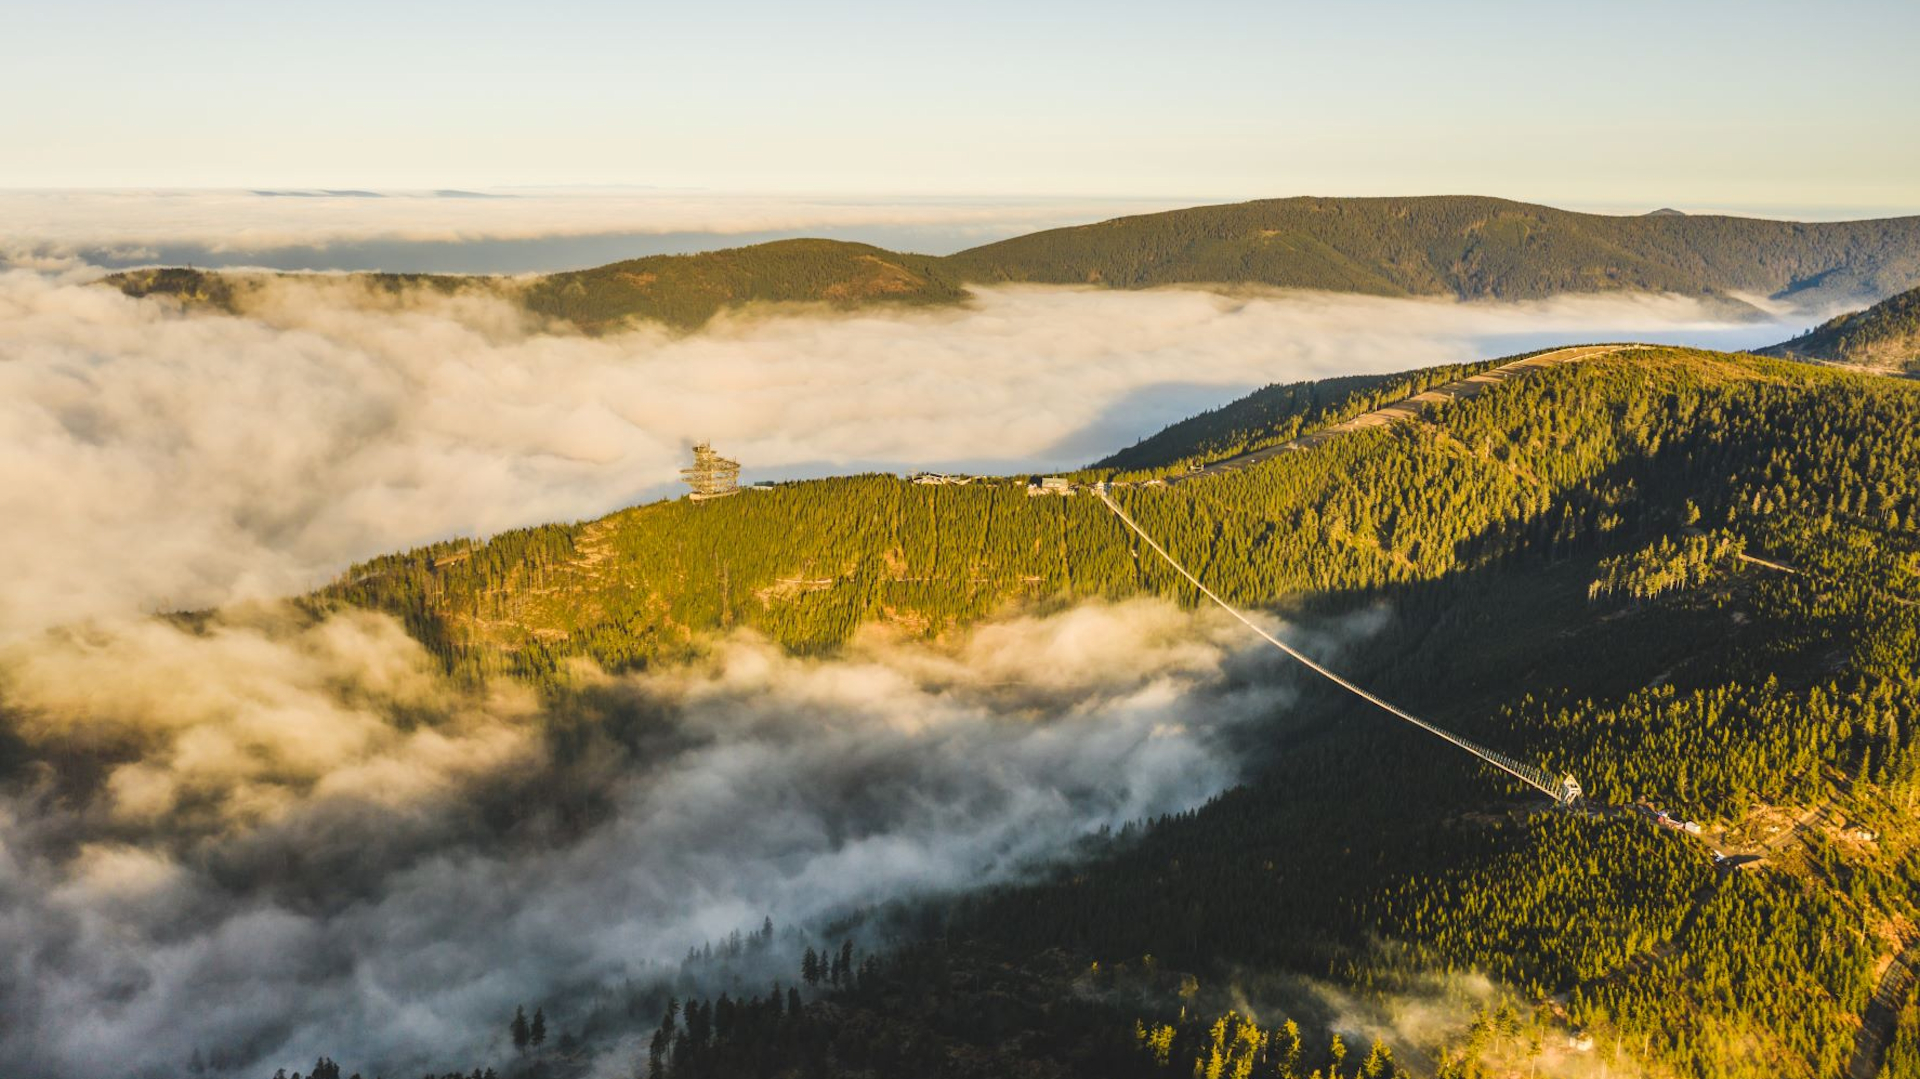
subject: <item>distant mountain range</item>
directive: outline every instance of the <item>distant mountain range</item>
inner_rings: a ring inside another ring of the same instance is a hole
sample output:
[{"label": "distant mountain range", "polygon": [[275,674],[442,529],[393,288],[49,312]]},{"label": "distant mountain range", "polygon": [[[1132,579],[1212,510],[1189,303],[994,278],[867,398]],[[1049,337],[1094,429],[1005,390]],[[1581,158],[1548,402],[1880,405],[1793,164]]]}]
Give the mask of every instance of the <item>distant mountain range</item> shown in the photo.
[{"label": "distant mountain range", "polygon": [[[724,309],[756,304],[820,304],[843,309],[879,304],[915,305],[956,304],[967,298],[966,288],[943,270],[937,257],[898,254],[868,245],[821,239],[793,239],[690,255],[656,255],[583,270],[528,277],[380,274],[325,275],[324,281],[359,283],[380,292],[422,287],[446,293],[495,292],[535,314],[572,323],[588,333],[598,333],[640,322],[658,322],[681,328],[696,328]],[[161,295],[232,312],[244,311],[259,291],[278,279],[321,278],[317,275],[165,268],[126,271],[108,276],[106,282],[134,296]]]},{"label": "distant mountain range", "polygon": [[1572,292],[1643,291],[1731,297],[1739,293],[1812,299],[1818,296],[1877,297],[1920,282],[1920,217],[1836,223],[1803,223],[1663,213],[1631,217],[1592,215],[1491,198],[1441,197],[1350,199],[1293,198],[1178,210],[1038,233],[961,252],[944,260],[962,280],[1085,283],[1127,288],[1194,283],[1245,283],[1398,296],[1522,299]]},{"label": "distant mountain range", "polygon": [[1892,296],[1866,309],[1840,315],[1793,339],[1760,351],[1765,354],[1800,359],[1811,359],[1920,373],[1920,287]]},{"label": "distant mountain range", "polygon": [[[1801,223],[1663,212],[1631,217],[1592,215],[1485,197],[1438,196],[1409,198],[1289,198],[1169,211],[1035,233],[941,257],[904,254],[858,243],[801,238],[691,255],[662,255],[530,279],[354,275],[382,283],[424,283],[448,290],[489,288],[514,297],[534,313],[569,320],[591,333],[642,320],[694,328],[729,307],[760,303],[810,303],[848,309],[874,304],[940,305],[964,300],[967,285],[1023,282],[1135,289],[1171,285],[1248,285],[1404,297],[1526,300],[1573,292],[1672,292],[1739,304],[1742,295],[1768,296],[1810,306],[1848,300],[1870,300],[1920,284],[1920,217],[1844,222]],[[108,279],[129,292],[240,304],[246,291],[232,287],[236,274],[135,271]]]}]

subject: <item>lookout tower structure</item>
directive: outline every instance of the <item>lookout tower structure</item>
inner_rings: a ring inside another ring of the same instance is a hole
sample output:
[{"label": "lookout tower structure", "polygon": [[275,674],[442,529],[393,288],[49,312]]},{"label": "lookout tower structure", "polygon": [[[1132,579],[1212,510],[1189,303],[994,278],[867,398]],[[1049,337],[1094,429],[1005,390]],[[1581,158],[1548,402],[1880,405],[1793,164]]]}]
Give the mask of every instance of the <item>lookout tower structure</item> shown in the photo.
[{"label": "lookout tower structure", "polygon": [[693,446],[694,462],[692,467],[680,470],[683,479],[692,489],[690,500],[700,501],[727,496],[738,492],[739,462],[721,456],[711,448],[710,443],[703,441]]}]

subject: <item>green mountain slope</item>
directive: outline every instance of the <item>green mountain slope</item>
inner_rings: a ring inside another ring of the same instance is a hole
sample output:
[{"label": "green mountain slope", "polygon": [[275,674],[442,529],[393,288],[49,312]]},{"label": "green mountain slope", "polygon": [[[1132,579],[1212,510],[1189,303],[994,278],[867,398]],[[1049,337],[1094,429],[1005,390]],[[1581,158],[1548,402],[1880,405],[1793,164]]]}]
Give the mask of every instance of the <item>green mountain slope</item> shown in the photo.
[{"label": "green mountain slope", "polygon": [[1407,198],[1292,198],[1178,210],[1032,234],[961,252],[946,261],[964,280],[1093,284],[1124,288],[1203,283],[1245,283],[1399,296],[1522,299],[1565,293],[1626,290],[1706,294],[1881,295],[1920,282],[1920,218],[1830,223],[1796,223],[1714,216],[1662,215],[1619,217],[1585,214],[1492,198],[1442,196]]},{"label": "green mountain slope", "polygon": [[1841,315],[1798,337],[1763,350],[1761,354],[1837,362],[1887,369],[1920,372],[1920,287],[1888,298],[1866,309]]},{"label": "green mountain slope", "polygon": [[[1920,420],[1920,387],[1805,365],[1679,349],[1643,349],[1536,371],[1399,425],[1361,430],[1238,473],[1117,492],[1132,516],[1233,602],[1286,612],[1297,627],[1364,610],[1383,624],[1342,651],[1339,666],[1386,697],[1485,743],[1579,776],[1604,812],[1553,812],[1468,758],[1316,681],[1300,680],[1297,700],[1242,748],[1247,782],[1194,812],[1089,841],[1083,860],[1025,883],[944,901],[872,930],[893,949],[794,1011],[749,1011],[744,989],[697,1045],[667,1039],[660,1075],[1185,1075],[1208,1069],[1214,1018],[1251,1000],[1301,1018],[1308,1045],[1292,1063],[1277,1047],[1256,1073],[1300,1077],[1334,1063],[1327,1000],[1301,979],[1328,981],[1382,1010],[1447,972],[1482,971],[1497,979],[1512,1011],[1461,1022],[1427,1075],[1524,1074],[1526,1055],[1587,1029],[1607,1059],[1662,1076],[1827,1077],[1849,1070],[1881,969],[1920,915]],[[1146,593],[1198,601],[1090,497],[1029,498],[1013,483],[933,488],[867,475],[802,483],[709,503],[659,502],[579,525],[550,526],[373,560],[307,601],[318,610],[353,603],[396,613],[457,672],[523,676],[567,699],[566,659],[584,656],[614,668],[677,662],[728,629],[751,628],[796,651],[830,652],[867,622],[934,637],[1004,612]],[[1165,436],[1166,454],[1256,441],[1280,426],[1315,426],[1379,385],[1280,390]],[[1663,830],[1625,808],[1642,799],[1705,824],[1701,839]],[[1920,1012],[1895,1029],[1896,1053],[1920,1043]],[[1742,852],[1742,867],[1713,862],[1709,849]],[[1746,551],[1798,570],[1790,574],[1741,559]]]}]

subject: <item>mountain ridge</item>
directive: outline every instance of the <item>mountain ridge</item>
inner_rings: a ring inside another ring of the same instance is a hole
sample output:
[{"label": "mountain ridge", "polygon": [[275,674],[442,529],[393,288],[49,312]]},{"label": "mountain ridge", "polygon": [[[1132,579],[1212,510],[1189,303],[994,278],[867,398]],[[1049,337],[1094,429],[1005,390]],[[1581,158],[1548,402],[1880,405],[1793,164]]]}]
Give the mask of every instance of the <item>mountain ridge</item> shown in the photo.
[{"label": "mountain ridge", "polygon": [[[381,288],[491,289],[537,315],[596,333],[648,322],[693,330],[724,311],[755,305],[815,305],[842,311],[879,305],[930,306],[965,303],[970,285],[1027,283],[1137,290],[1165,286],[1259,287],[1497,301],[1612,292],[1679,293],[1750,311],[1741,295],[1764,295],[1803,306],[1875,299],[1920,284],[1920,216],[1814,223],[1689,214],[1599,215],[1481,196],[1326,198],[1301,196],[1158,212],[1036,232],[942,256],[917,255],[841,240],[793,239],[684,255],[655,255],[585,269],[528,277],[373,274],[345,275]],[[107,283],[135,295],[170,295],[186,303],[233,307],[245,292],[218,286],[247,274],[169,269],[128,271],[108,276]]]},{"label": "mountain ridge", "polygon": [[[1333,199],[1304,196],[1166,211],[1035,233],[964,251],[947,258],[966,281],[1037,281],[1130,287],[1201,282],[1257,283],[1283,287],[1324,287],[1326,278],[1355,274],[1353,290],[1388,295],[1453,295],[1459,298],[1523,299],[1569,292],[1628,290],[1726,296],[1739,292],[1809,297],[1839,291],[1885,294],[1920,280],[1920,217],[1808,223],[1713,215],[1601,216],[1477,195]],[[1296,257],[1275,258],[1276,246]]]}]

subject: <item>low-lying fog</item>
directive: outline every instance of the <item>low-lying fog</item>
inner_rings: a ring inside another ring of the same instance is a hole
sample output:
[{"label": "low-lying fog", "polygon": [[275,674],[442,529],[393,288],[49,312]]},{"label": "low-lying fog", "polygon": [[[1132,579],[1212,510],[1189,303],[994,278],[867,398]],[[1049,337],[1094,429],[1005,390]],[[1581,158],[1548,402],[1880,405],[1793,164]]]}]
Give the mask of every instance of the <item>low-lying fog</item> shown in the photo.
[{"label": "low-lying fog", "polygon": [[[0,273],[0,541],[0,699],[13,744],[0,805],[0,1058],[32,1076],[174,1075],[196,1059],[217,1074],[264,1075],[329,1052],[354,1069],[471,1068],[497,1046],[514,1003],[546,1001],[563,1027],[596,991],[765,916],[800,926],[861,902],[996,879],[1064,851],[1089,829],[1193,805],[1237,777],[1222,737],[1284,706],[1271,662],[1222,621],[1148,600],[1004,622],[936,646],[865,635],[837,659],[795,660],[746,635],[727,640],[696,668],[614,678],[583,671],[589,694],[556,716],[519,688],[451,686],[390,620],[357,614],[302,628],[262,604],[193,635],[138,615],[159,607],[220,605],[303,590],[355,558],[451,535],[586,517],[666,492],[691,440],[710,438],[760,478],[913,466],[1025,472],[1078,464],[1261,384],[1457,361],[1561,341],[1629,339],[1755,344],[1785,336],[1784,328],[1727,325],[1680,298],[1588,298],[1498,307],[1301,294],[1230,298],[1198,291],[984,290],[967,310],[729,317],[690,337],[643,330],[597,340],[546,331],[497,301],[422,296],[378,302],[340,282],[281,286],[245,318],[188,313],[86,283],[86,272],[54,268]],[[590,732],[561,754],[547,732],[572,723]]]},{"label": "low-lying fog", "polygon": [[[636,677],[585,676],[593,690],[556,718],[514,686],[474,692],[449,685],[422,650],[385,616],[345,615],[304,630],[257,611],[195,637],[157,622],[119,625],[0,652],[7,706],[31,767],[11,778],[0,812],[0,1054],[21,1076],[179,1076],[196,1060],[218,1073],[262,1077],[328,1055],[366,1073],[461,1069],[504,1059],[506,1021],[517,1004],[543,1004],[558,1029],[574,1030],[604,991],[666,972],[690,948],[762,922],[807,926],[868,901],[999,881],[1098,829],[1192,806],[1237,778],[1220,737],[1282,705],[1264,654],[1234,659],[1246,638],[1226,621],[1143,600],[998,623],[946,647],[903,643],[869,632],[834,660],[796,660],[751,635],[730,638],[702,665]],[[631,1076],[634,1054],[604,1038],[600,1074]],[[784,961],[749,984],[796,980]],[[554,743],[556,724],[585,734]]]},{"label": "low-lying fog", "polygon": [[93,615],[204,605],[305,590],[359,558],[454,535],[595,515],[670,493],[690,443],[705,438],[746,465],[746,479],[805,477],[859,470],[1043,471],[1085,464],[1174,421],[1265,384],[1476,359],[1556,342],[1625,339],[1751,344],[1780,339],[1786,327],[1726,323],[1675,297],[1585,297],[1504,306],[1298,293],[1232,298],[1197,290],[1132,293],[1040,288],[983,289],[967,310],[725,317],[691,337],[644,330],[598,339],[546,332],[498,300],[428,296],[374,301],[347,283],[283,284],[245,318],[181,313],[163,302],[132,300],[69,272],[0,272],[0,519],[0,559],[34,570],[0,585],[0,636]]}]

